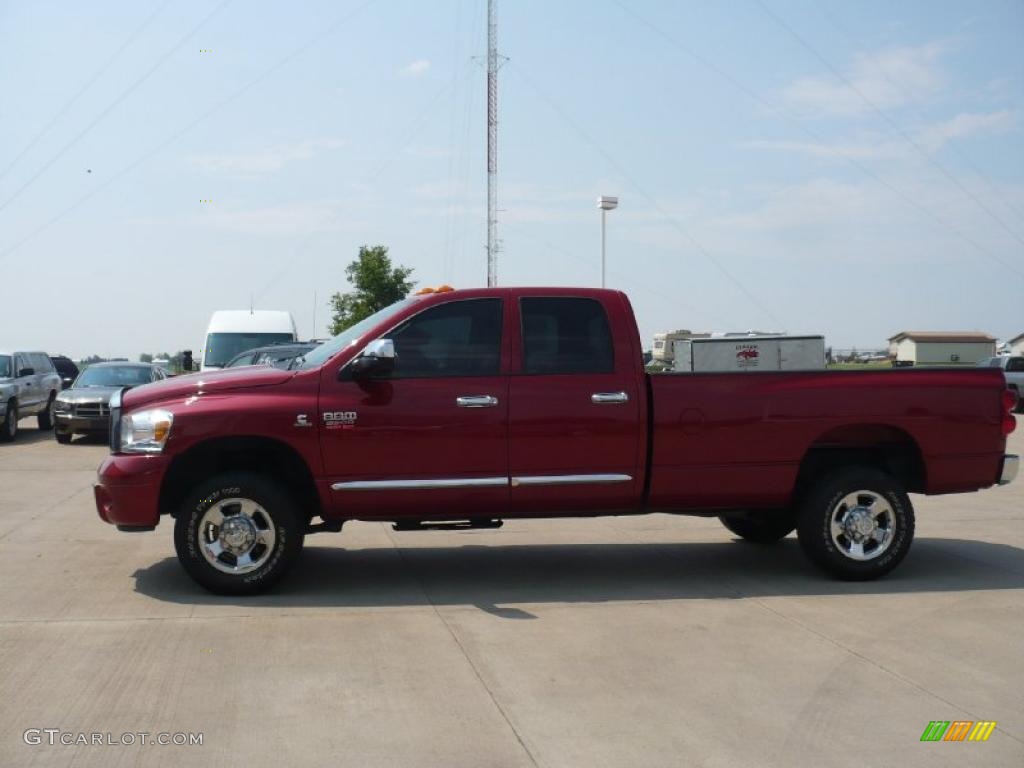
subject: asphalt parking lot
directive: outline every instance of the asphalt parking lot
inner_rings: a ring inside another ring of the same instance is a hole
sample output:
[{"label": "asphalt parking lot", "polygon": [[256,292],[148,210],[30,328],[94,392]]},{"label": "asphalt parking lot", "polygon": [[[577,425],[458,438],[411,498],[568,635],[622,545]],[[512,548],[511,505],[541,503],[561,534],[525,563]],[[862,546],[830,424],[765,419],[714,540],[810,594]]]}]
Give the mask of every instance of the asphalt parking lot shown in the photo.
[{"label": "asphalt parking lot", "polygon": [[[1024,766],[1024,482],[975,494],[915,500],[919,534],[909,557],[895,573],[878,583],[848,584],[825,579],[803,560],[794,537],[767,549],[737,542],[714,520],[665,516],[514,522],[497,531],[396,533],[381,524],[354,524],[341,533],[311,536],[298,570],[272,594],[254,599],[220,598],[203,592],[177,567],[167,522],[150,534],[122,534],[96,517],[90,486],[106,446],[97,442],[60,446],[25,419],[17,443],[0,446],[0,766],[240,765],[463,766],[910,766]],[[25,744],[24,731],[48,728],[70,733],[203,733],[202,746]],[[930,720],[995,720],[999,725],[986,743],[923,743],[918,740]],[[1010,450],[1024,454],[1024,436],[1016,433]]]}]

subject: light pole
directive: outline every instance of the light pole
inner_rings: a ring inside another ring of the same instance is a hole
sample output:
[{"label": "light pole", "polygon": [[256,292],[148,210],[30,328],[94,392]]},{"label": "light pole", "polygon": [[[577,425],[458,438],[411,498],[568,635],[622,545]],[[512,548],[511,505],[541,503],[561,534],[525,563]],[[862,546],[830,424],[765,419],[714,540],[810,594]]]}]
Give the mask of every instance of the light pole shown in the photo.
[{"label": "light pole", "polygon": [[611,196],[600,196],[597,201],[597,205],[601,210],[601,287],[606,288],[606,219],[607,211],[614,210],[618,205],[618,198]]}]

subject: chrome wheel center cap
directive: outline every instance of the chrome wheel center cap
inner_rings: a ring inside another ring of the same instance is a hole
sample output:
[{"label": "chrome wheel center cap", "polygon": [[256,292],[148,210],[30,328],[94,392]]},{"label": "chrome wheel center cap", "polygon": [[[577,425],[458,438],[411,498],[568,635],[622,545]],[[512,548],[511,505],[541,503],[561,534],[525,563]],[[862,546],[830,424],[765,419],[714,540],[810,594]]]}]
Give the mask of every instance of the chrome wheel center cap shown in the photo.
[{"label": "chrome wheel center cap", "polygon": [[221,542],[225,549],[235,553],[243,553],[249,550],[255,542],[256,536],[256,529],[252,522],[245,515],[237,515],[226,520],[221,528],[220,535]]},{"label": "chrome wheel center cap", "polygon": [[859,538],[870,536],[876,530],[876,524],[873,518],[864,510],[859,509],[852,512],[846,524],[846,528],[850,534]]}]

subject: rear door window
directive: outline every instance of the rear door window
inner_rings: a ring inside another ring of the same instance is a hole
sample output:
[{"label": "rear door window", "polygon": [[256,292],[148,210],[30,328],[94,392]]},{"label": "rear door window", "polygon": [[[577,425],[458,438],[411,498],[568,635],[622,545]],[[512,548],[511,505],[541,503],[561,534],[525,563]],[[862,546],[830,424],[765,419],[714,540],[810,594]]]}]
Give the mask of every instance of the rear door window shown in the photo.
[{"label": "rear door window", "polygon": [[570,297],[525,297],[520,300],[523,347],[523,372],[529,374],[574,374],[614,372],[614,351],[612,338],[605,310],[601,303],[594,299]]}]

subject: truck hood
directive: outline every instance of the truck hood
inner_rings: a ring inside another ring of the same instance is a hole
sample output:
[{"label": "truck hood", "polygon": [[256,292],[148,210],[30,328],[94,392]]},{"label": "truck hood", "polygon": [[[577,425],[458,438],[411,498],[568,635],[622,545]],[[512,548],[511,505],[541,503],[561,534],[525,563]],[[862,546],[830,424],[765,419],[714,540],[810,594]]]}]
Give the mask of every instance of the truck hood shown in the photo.
[{"label": "truck hood", "polygon": [[269,366],[254,366],[186,374],[132,388],[123,394],[122,405],[125,410],[132,409],[154,402],[172,400],[211,393],[225,393],[233,391],[280,384],[292,378],[297,373]]}]

